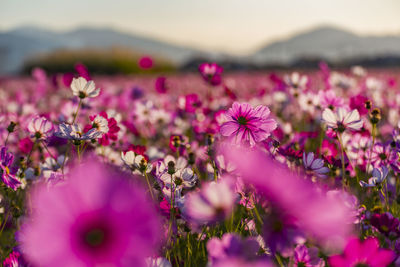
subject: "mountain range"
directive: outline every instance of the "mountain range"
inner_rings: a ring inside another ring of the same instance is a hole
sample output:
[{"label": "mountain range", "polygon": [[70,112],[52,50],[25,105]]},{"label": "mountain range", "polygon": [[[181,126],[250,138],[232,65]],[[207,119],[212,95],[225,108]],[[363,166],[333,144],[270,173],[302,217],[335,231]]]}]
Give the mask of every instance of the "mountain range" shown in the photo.
[{"label": "mountain range", "polygon": [[261,65],[276,64],[282,65],[289,64],[297,60],[307,58],[326,60],[330,62],[339,62],[344,60],[393,56],[400,57],[400,35],[386,36],[360,36],[349,31],[333,27],[325,26],[298,33],[289,38],[267,44],[249,55],[242,57],[215,52],[204,51],[186,46],[169,43],[135,34],[121,32],[110,28],[102,28],[82,27],[71,31],[57,32],[38,27],[24,26],[6,31],[0,32],[0,74],[9,74],[18,73],[26,60],[38,54],[51,52],[60,49],[81,49],[91,47],[104,49],[114,46],[119,46],[131,49],[139,53],[162,56],[179,66],[195,58],[214,61],[225,60],[249,64]]}]

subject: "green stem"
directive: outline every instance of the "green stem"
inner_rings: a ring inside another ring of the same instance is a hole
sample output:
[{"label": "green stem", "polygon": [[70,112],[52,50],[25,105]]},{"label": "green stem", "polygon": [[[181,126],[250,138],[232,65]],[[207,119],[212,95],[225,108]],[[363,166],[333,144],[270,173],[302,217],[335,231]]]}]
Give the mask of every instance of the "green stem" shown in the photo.
[{"label": "green stem", "polygon": [[154,194],[153,196],[153,191],[150,183],[148,175],[146,171],[143,172],[146,179],[146,180],[149,190],[152,200],[155,201]]},{"label": "green stem", "polygon": [[341,154],[342,170],[342,183],[343,189],[344,189],[346,185],[345,172],[345,164],[344,159],[345,161],[344,154],[344,148],[342,140],[341,135],[340,133],[337,133],[339,142],[341,149]]},{"label": "green stem", "polygon": [[366,171],[367,176],[368,174],[369,168],[371,161],[372,153],[375,142],[375,139],[376,135],[375,137],[376,124],[372,124],[372,128],[371,132],[372,138],[372,144],[370,148],[370,150],[367,166]]}]

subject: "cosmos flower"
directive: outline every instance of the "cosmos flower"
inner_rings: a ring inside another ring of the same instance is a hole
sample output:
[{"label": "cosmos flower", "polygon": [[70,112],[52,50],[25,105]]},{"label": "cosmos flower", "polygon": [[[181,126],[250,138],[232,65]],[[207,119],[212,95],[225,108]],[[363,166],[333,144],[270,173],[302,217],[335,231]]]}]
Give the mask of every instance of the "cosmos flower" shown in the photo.
[{"label": "cosmos flower", "polygon": [[227,121],[221,125],[220,131],[223,136],[226,136],[238,144],[246,143],[253,147],[256,143],[261,142],[269,137],[272,131],[276,129],[277,125],[276,120],[268,118],[270,113],[269,107],[259,105],[254,109],[249,103],[242,103],[242,104],[235,102],[225,115],[227,119]]},{"label": "cosmos flower", "polygon": [[398,155],[395,150],[391,147],[389,143],[382,143],[378,142],[373,145],[372,151],[367,149],[366,156],[371,162],[374,167],[378,168],[384,166],[390,165],[393,169],[398,171]]},{"label": "cosmos flower", "polygon": [[372,172],[372,178],[369,179],[367,183],[363,181],[360,181],[360,186],[365,187],[374,187],[382,183],[386,178],[388,174],[389,170],[384,166],[382,166],[381,169],[374,168]]},{"label": "cosmos flower", "polygon": [[308,77],[305,75],[301,75],[297,72],[293,72],[290,76],[288,75],[287,74],[284,78],[284,80],[286,84],[289,88],[289,92],[296,97],[299,96],[300,91],[301,91],[305,90],[308,82]]},{"label": "cosmos flower", "polygon": [[362,95],[357,95],[350,98],[350,108],[353,109],[357,109],[359,113],[361,116],[366,114],[368,113],[368,109],[366,107],[366,103],[368,100],[368,98]]},{"label": "cosmos flower", "polygon": [[[105,134],[109,131],[108,122],[107,118],[99,114],[100,115],[95,115],[90,117],[90,119],[92,122],[91,128],[89,129],[95,129],[104,134]],[[88,129],[83,129],[86,130],[90,130]],[[86,126],[85,128],[87,128]]]},{"label": "cosmos flower", "polygon": [[[156,162],[156,175],[160,182],[161,181],[163,186],[166,186],[167,191],[162,191],[165,193],[172,194],[167,192],[170,190],[176,188],[176,189],[191,188],[196,184],[198,178],[191,168],[188,168],[188,162],[184,157],[180,157],[177,159],[170,155],[166,155],[164,160]],[[173,185],[170,185],[172,181]]]},{"label": "cosmos flower", "polygon": [[362,128],[363,124],[363,122],[360,118],[360,116],[357,110],[352,110],[351,112],[347,112],[344,108],[338,108],[336,113],[334,113],[331,109],[327,108],[323,111],[322,117],[323,121],[327,124],[328,127],[333,129],[341,133],[345,131],[347,129],[356,130],[356,131]]},{"label": "cosmos flower", "polygon": [[317,176],[324,177],[324,176],[328,171],[329,173],[329,168],[325,167],[324,165],[324,161],[321,159],[315,158],[313,152],[309,152],[307,155],[304,151],[303,153],[303,164],[305,169],[311,172],[316,174]]},{"label": "cosmos flower", "polygon": [[386,212],[387,213],[379,214],[373,214],[370,220],[371,225],[373,226],[386,236],[392,238],[397,238],[400,234],[400,228],[399,230],[400,221],[390,213]]},{"label": "cosmos flower", "polygon": [[344,103],[344,99],[341,97],[337,97],[335,91],[331,89],[329,90],[325,90],[327,91],[320,90],[318,94],[319,98],[319,103],[321,104],[322,108],[326,108],[335,109],[341,107],[343,107]]},{"label": "cosmos flower", "polygon": [[[285,167],[267,157],[266,154],[257,149],[251,149],[239,148],[226,145],[221,148],[226,158],[234,164],[244,181],[254,185],[269,201],[286,215],[293,219],[298,227],[308,234],[313,236],[323,244],[328,243],[340,247],[351,232],[351,226],[349,223],[352,219],[352,209],[348,207],[339,199],[335,197],[328,197],[322,193],[320,187],[291,172]],[[340,228],[336,227],[341,224]]]},{"label": "cosmos flower", "polygon": [[331,256],[328,260],[330,266],[335,267],[351,267],[358,266],[381,267],[385,267],[389,265],[394,259],[394,252],[390,250],[384,249],[380,249],[378,240],[374,237],[370,237],[363,242],[362,242],[357,238],[353,238],[349,240],[346,246],[342,255],[337,255]]},{"label": "cosmos flower", "polygon": [[165,94],[167,91],[168,90],[167,81],[166,77],[162,76],[161,76],[157,78],[155,82],[155,88],[157,92],[161,94]]},{"label": "cosmos flower", "polygon": [[[92,121],[92,126],[91,124],[92,129],[94,128],[101,132],[103,132],[103,134],[98,140],[99,144],[103,145],[101,146],[106,146],[110,145],[110,141],[114,141],[114,142],[118,140],[118,132],[120,131],[120,127],[117,124],[117,122],[115,118],[111,117],[109,117],[107,113],[103,111],[98,114],[99,115],[94,116],[90,116],[90,120]],[[87,126],[86,126],[84,130],[86,131],[91,128]]]},{"label": "cosmos flower", "polygon": [[324,267],[325,265],[324,261],[320,258],[318,256],[318,249],[314,247],[315,248],[308,248],[303,244],[299,245],[297,245],[294,251],[294,254],[290,261],[289,266],[290,267],[297,267],[301,266],[308,267]]},{"label": "cosmos flower", "polygon": [[124,163],[133,171],[138,171],[138,174],[149,173],[151,172],[152,168],[152,164],[149,164],[148,161],[143,155],[137,154],[133,151],[128,151],[124,152],[121,152],[121,157]]},{"label": "cosmos flower", "polygon": [[13,189],[14,191],[22,184],[19,180],[15,175],[10,172],[10,167],[13,162],[14,156],[11,152],[7,152],[7,147],[2,146],[0,150],[0,171],[1,179],[6,186]]},{"label": "cosmos flower", "polygon": [[158,258],[150,258],[146,259],[147,267],[172,267],[171,263],[165,258],[161,257],[156,257]]},{"label": "cosmos flower", "polygon": [[138,60],[138,64],[140,68],[145,70],[150,69],[153,67],[153,59],[149,56],[143,56]]},{"label": "cosmos flower", "polygon": [[74,124],[73,125],[69,124],[63,123],[59,125],[59,131],[55,133],[55,135],[61,138],[63,138],[73,140],[90,140],[98,138],[102,136],[103,134],[104,133],[94,128],[91,129],[85,133],[78,124]]},{"label": "cosmos flower", "polygon": [[154,209],[142,188],[133,184],[121,173],[112,171],[110,167],[94,163],[88,163],[80,166],[71,172],[68,181],[49,190],[44,185],[40,185],[31,191],[32,200],[29,204],[33,213],[28,216],[21,230],[20,241],[22,250],[29,261],[39,266],[146,266],[145,259],[153,254],[160,237],[160,224]]},{"label": "cosmos flower", "polygon": [[82,77],[78,77],[80,78],[73,78],[71,85],[70,84],[73,94],[73,95],[77,96],[81,99],[87,98],[88,97],[92,98],[98,96],[100,92],[100,88],[96,89],[96,87],[93,81],[88,81],[84,78]]},{"label": "cosmos flower", "polygon": [[21,255],[18,251],[14,251],[10,253],[10,254],[3,262],[3,267],[24,267],[29,265],[24,261],[24,260]]},{"label": "cosmos flower", "polygon": [[199,67],[199,71],[204,80],[210,84],[211,85],[216,86],[220,84],[221,84],[221,79],[222,81],[221,75],[223,71],[223,67],[222,67],[215,63],[202,63]]},{"label": "cosmos flower", "polygon": [[236,203],[237,197],[234,192],[232,187],[224,178],[217,183],[213,182],[203,184],[199,192],[191,192],[186,196],[184,212],[188,217],[189,219],[198,224],[213,223],[211,222],[221,221],[230,216],[233,211],[234,205]]},{"label": "cosmos flower", "polygon": [[32,119],[28,126],[28,129],[30,133],[32,138],[36,138],[38,140],[43,140],[51,136],[53,132],[54,128],[53,124],[44,117],[37,116]]},{"label": "cosmos flower", "polygon": [[239,235],[231,233],[225,233],[221,239],[214,237],[210,239],[207,243],[207,248],[208,256],[212,263],[215,263],[221,260],[226,259],[230,257],[236,257],[244,259],[248,259],[255,258],[258,251],[261,248],[255,238],[250,238],[242,239]]},{"label": "cosmos flower", "polygon": [[28,154],[31,150],[33,146],[34,142],[33,144],[32,140],[28,137],[21,139],[18,144],[18,147],[22,153]]}]

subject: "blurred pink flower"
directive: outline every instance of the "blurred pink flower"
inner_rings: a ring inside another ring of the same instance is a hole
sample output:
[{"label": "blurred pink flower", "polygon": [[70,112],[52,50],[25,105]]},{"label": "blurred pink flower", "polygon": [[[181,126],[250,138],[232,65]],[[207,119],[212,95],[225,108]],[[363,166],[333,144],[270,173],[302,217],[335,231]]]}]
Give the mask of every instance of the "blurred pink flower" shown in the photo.
[{"label": "blurred pink flower", "polygon": [[161,76],[157,78],[155,82],[155,88],[157,92],[161,94],[165,94],[166,93],[168,89],[167,85],[167,81],[166,77]]},{"label": "blurred pink flower", "polygon": [[184,212],[193,222],[200,224],[210,223],[223,220],[229,216],[232,212],[237,199],[232,185],[226,180],[220,180],[218,183],[214,182],[204,184],[199,192],[193,192],[187,195],[185,203]]},{"label": "blurred pink flower", "polygon": [[239,144],[245,143],[254,146],[257,142],[261,142],[269,137],[272,131],[276,129],[277,125],[276,120],[268,118],[270,113],[269,108],[261,105],[254,108],[249,103],[241,103],[235,102],[232,106],[226,113],[226,121],[221,125],[220,130],[221,134],[228,137],[236,143]]},{"label": "blurred pink flower", "polygon": [[153,66],[153,59],[149,56],[143,56],[139,59],[138,63],[139,67],[143,69],[151,69]]},{"label": "blurred pink flower", "polygon": [[79,76],[84,78],[88,81],[92,80],[91,79],[90,74],[87,68],[84,64],[80,63],[77,63],[74,67]]},{"label": "blurred pink flower", "polygon": [[346,246],[342,255],[335,255],[330,257],[328,261],[331,267],[351,267],[358,266],[381,267],[385,267],[389,265],[394,259],[395,255],[393,251],[385,249],[380,249],[378,240],[374,237],[371,237],[362,242],[357,238],[353,238],[349,240]]},{"label": "blurred pink flower", "polygon": [[144,266],[145,257],[152,255],[160,237],[160,224],[154,208],[142,189],[128,180],[122,173],[114,172],[108,167],[94,163],[87,163],[73,170],[68,180],[64,183],[49,190],[45,185],[40,185],[31,192],[32,200],[29,205],[32,213],[26,220],[21,230],[20,239],[22,250],[29,261],[39,266]]},{"label": "blurred pink flower", "polygon": [[251,183],[285,214],[293,218],[300,229],[302,229],[316,238],[323,243],[329,241],[331,245],[336,245],[340,247],[351,232],[352,210],[337,198],[331,197],[327,197],[324,191],[311,182],[291,172],[286,168],[273,161],[260,151],[234,147],[227,145],[221,148],[228,160],[231,160],[241,174],[244,181]]},{"label": "blurred pink flower", "polygon": [[221,75],[223,71],[223,67],[222,67],[215,63],[202,63],[199,67],[199,71],[205,81],[214,86],[221,84],[221,79],[222,81]]}]

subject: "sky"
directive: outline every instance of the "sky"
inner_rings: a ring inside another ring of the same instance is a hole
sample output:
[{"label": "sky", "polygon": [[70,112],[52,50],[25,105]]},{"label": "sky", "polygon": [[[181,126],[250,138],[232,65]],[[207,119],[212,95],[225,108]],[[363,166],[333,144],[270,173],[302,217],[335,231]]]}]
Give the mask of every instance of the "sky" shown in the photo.
[{"label": "sky", "polygon": [[80,26],[109,27],[126,32],[139,34],[178,44],[190,46],[207,50],[240,54],[251,53],[266,44],[321,25],[327,25],[336,26],[363,35],[385,35],[400,34],[400,0],[67,0],[0,0],[0,32],[22,25],[33,25],[45,27],[54,30],[70,30]]}]

